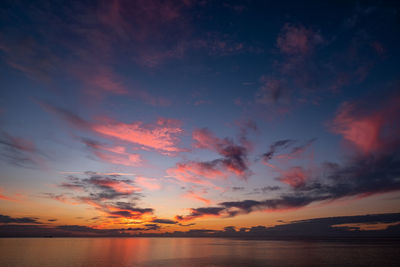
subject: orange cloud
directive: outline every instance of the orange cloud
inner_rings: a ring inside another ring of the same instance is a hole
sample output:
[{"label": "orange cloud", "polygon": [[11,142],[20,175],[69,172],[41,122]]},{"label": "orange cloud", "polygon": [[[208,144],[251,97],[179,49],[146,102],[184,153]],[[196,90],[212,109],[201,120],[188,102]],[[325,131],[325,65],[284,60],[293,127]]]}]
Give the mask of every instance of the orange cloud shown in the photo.
[{"label": "orange cloud", "polygon": [[99,179],[97,180],[93,180],[92,183],[94,183],[97,185],[111,188],[115,191],[119,193],[126,194],[131,194],[138,191],[141,191],[141,188],[131,185],[123,181],[120,181],[108,179]]},{"label": "orange cloud", "polygon": [[12,201],[14,202],[19,201],[22,196],[23,195],[17,194],[13,195],[16,197],[13,197],[7,196],[1,193],[3,190],[4,192],[4,189],[0,187],[0,200]]},{"label": "orange cloud", "polygon": [[202,202],[208,205],[212,204],[210,200],[203,197],[197,193],[192,191],[190,191],[183,196],[186,198],[197,200]]}]

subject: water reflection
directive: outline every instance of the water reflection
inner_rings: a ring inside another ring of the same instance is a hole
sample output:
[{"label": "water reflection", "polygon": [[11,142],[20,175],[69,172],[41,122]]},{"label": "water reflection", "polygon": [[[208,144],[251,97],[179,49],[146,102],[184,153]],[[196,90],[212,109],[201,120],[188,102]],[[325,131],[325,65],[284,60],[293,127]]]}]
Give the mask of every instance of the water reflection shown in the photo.
[{"label": "water reflection", "polygon": [[205,238],[30,238],[6,238],[0,240],[0,266],[118,266],[338,266],[342,265],[363,266],[396,266],[400,252],[398,243],[371,243],[367,244],[327,242],[273,241],[263,241]]}]

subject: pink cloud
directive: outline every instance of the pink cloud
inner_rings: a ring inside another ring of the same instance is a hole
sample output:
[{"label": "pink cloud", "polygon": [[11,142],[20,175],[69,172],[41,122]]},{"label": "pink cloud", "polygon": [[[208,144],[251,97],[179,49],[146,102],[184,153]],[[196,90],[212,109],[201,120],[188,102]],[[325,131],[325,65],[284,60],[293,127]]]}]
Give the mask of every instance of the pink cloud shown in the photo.
[{"label": "pink cloud", "polygon": [[337,112],[335,117],[330,125],[330,129],[335,133],[342,135],[344,139],[355,147],[360,151],[364,153],[371,153],[383,150],[395,142],[396,136],[400,135],[400,128],[398,124],[398,119],[400,115],[400,98],[397,96],[386,102],[383,108],[375,109],[363,109],[359,103],[343,103]]},{"label": "pink cloud", "polygon": [[92,140],[85,139],[81,140],[90,148],[97,157],[104,161],[114,164],[129,166],[136,166],[141,165],[142,159],[140,155],[127,152],[125,147],[121,146],[108,146],[104,145]]},{"label": "pink cloud", "polygon": [[117,180],[113,179],[95,179],[91,180],[91,184],[92,183],[99,186],[108,187],[119,193],[126,194],[132,194],[132,193],[141,191],[141,188],[132,185],[124,181]]},{"label": "pink cloud", "polygon": [[142,163],[142,159],[140,155],[138,154],[129,154],[126,156],[121,156],[110,154],[105,153],[98,151],[94,151],[95,155],[99,158],[107,162],[114,164],[129,166],[138,166]]},{"label": "pink cloud", "polygon": [[12,201],[15,202],[20,201],[23,196],[20,194],[14,194],[14,196],[12,197],[2,194],[2,193],[4,190],[4,189],[0,187],[0,200]]},{"label": "pink cloud", "polygon": [[122,83],[118,81],[114,73],[110,69],[103,67],[104,68],[97,69],[93,75],[88,75],[88,73],[82,73],[87,77],[80,77],[86,83],[87,87],[87,92],[93,95],[97,95],[101,92],[106,92],[116,94],[128,94],[128,91]]},{"label": "pink cloud", "polygon": [[212,179],[221,178],[226,178],[226,174],[224,172],[217,169],[211,164],[209,164],[201,162],[195,162],[191,161],[193,162],[182,163],[178,163],[176,167],[176,172],[180,173],[183,176],[189,177],[192,176],[197,176],[204,177]]},{"label": "pink cloud", "polygon": [[203,197],[199,194],[193,191],[190,191],[185,194],[184,195],[185,198],[187,198],[195,200],[200,201],[208,205],[212,204],[210,200]]},{"label": "pink cloud", "polygon": [[248,154],[249,144],[243,135],[241,145],[235,144],[235,142],[227,137],[222,139],[217,137],[211,132],[208,129],[204,128],[193,131],[192,137],[196,142],[192,145],[196,148],[204,148],[216,152],[223,157],[212,161],[203,162],[201,167],[205,167],[223,171],[223,172],[227,171],[233,173],[243,179],[247,179],[251,172],[248,167],[247,154]]},{"label": "pink cloud", "polygon": [[31,141],[20,137],[10,136],[9,135],[10,140],[15,148],[19,150],[27,152],[31,152],[31,153],[36,151],[35,145]]},{"label": "pink cloud", "polygon": [[198,162],[188,162],[186,163],[177,163],[174,168],[170,168],[166,170],[167,174],[177,179],[182,182],[188,183],[192,183],[206,186],[210,186],[215,187],[212,183],[204,178],[209,178],[226,177],[223,173],[217,170],[213,169],[206,169],[201,168]]},{"label": "pink cloud", "polygon": [[157,179],[153,178],[148,178],[139,176],[135,178],[135,183],[142,187],[146,188],[146,189],[154,191],[155,190],[160,190],[161,188],[160,184],[159,184]]},{"label": "pink cloud", "polygon": [[279,181],[280,181],[291,186],[292,187],[297,188],[302,186],[305,185],[308,175],[306,171],[301,167],[293,167],[287,170],[281,171],[280,170],[280,174]]},{"label": "pink cloud", "polygon": [[[80,129],[88,131],[92,131],[108,138],[115,139],[138,145],[145,150],[153,149],[164,154],[170,154],[185,151],[177,146],[180,141],[179,137],[184,131],[179,120],[164,118],[160,118],[154,123],[150,124],[146,124],[140,121],[129,123],[120,122],[107,118],[103,118],[94,123],[89,122],[75,114],[65,109],[55,107],[49,104],[41,103],[39,104],[50,112],[54,113],[72,125]],[[96,142],[83,140],[87,145],[97,151],[102,150],[127,156],[127,160],[139,162],[139,156],[135,154],[130,154],[126,152],[124,147],[120,146],[111,147],[102,145]],[[99,157],[107,158],[101,153]]]},{"label": "pink cloud", "polygon": [[159,119],[156,124],[144,124],[141,122],[125,123],[113,121],[109,121],[102,124],[94,124],[92,128],[94,131],[108,137],[112,137],[124,141],[144,146],[145,147],[157,150],[161,152],[178,152],[182,150],[176,146],[179,141],[178,135],[182,134],[183,130],[180,126],[180,122],[175,120],[163,119]]}]

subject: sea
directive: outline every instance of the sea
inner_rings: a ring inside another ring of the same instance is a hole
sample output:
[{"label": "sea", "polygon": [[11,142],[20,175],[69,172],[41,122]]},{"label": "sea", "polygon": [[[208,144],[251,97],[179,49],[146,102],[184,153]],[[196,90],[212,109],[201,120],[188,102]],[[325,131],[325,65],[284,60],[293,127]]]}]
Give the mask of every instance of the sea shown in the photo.
[{"label": "sea", "polygon": [[384,267],[393,266],[400,266],[400,242],[375,240],[365,241],[282,241],[260,240],[246,240],[226,238],[0,238],[0,266],[28,266],[32,267],[63,266],[90,266],[103,267],[116,266],[120,267],[131,266],[227,266],[380,266]]}]

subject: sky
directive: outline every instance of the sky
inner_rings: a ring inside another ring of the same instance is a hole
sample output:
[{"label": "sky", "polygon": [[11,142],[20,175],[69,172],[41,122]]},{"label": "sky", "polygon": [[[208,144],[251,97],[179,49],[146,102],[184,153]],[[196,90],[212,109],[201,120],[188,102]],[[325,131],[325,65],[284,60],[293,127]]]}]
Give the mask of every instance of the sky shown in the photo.
[{"label": "sky", "polygon": [[72,233],[155,233],[201,231],[257,230],[257,226],[277,228],[295,223],[337,217],[334,222],[348,230],[386,229],[400,224],[400,71],[400,7],[395,1],[200,1],[186,0],[12,1],[4,0],[0,5],[0,229],[32,229],[42,234],[41,229],[57,229]]}]

